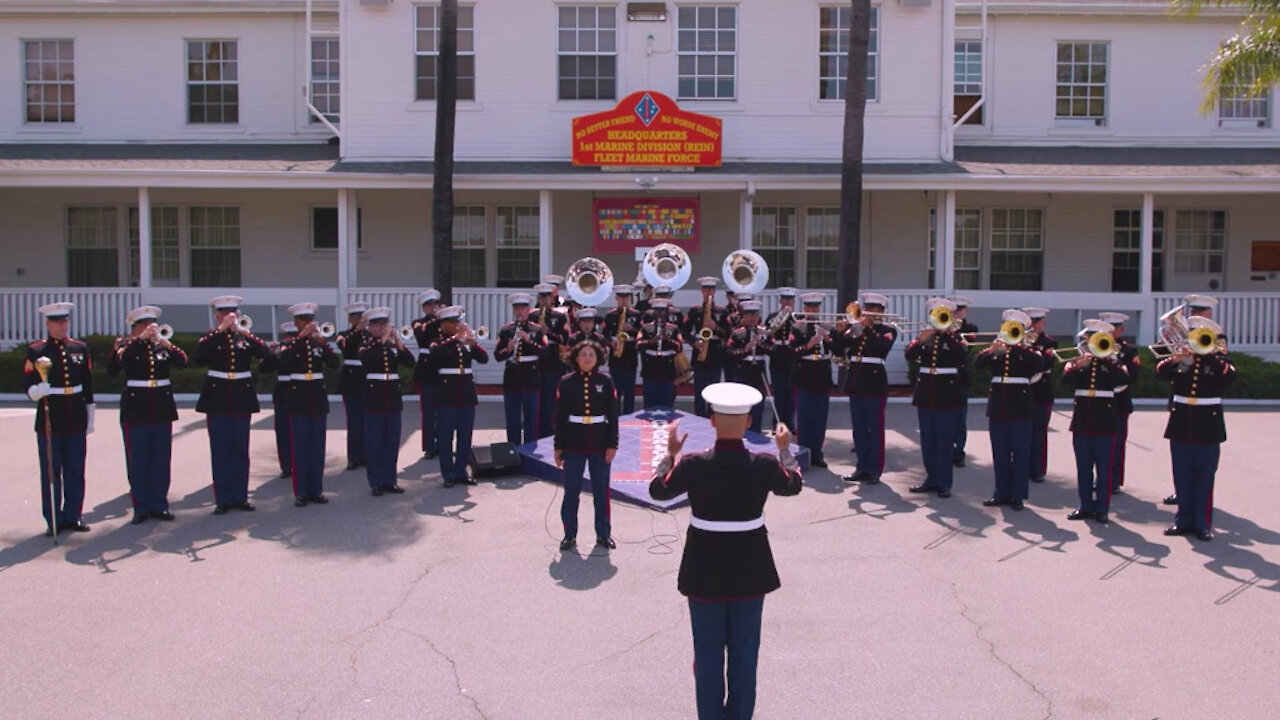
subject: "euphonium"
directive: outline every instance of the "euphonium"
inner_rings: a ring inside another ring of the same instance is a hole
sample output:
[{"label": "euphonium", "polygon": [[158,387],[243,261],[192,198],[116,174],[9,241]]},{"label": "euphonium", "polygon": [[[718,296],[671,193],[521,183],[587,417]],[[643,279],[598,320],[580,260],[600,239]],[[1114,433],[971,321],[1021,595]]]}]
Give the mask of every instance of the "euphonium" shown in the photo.
[{"label": "euphonium", "polygon": [[1163,314],[1158,321],[1158,332],[1159,342],[1148,347],[1157,360],[1169,357],[1187,348],[1188,344],[1189,330],[1185,314],[1186,308],[1184,304],[1175,307]]}]

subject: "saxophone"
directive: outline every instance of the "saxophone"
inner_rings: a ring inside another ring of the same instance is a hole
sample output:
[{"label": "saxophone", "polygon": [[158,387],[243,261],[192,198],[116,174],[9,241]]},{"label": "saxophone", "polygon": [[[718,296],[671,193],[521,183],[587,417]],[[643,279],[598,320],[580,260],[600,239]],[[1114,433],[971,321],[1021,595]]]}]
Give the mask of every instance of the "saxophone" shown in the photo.
[{"label": "saxophone", "polygon": [[714,334],[713,328],[714,320],[712,316],[713,298],[709,297],[704,299],[702,318],[702,326],[699,332],[699,337],[701,343],[698,349],[698,362],[705,362],[709,351],[710,341]]},{"label": "saxophone", "polygon": [[621,357],[625,348],[625,344],[631,339],[625,329],[626,327],[627,313],[625,309],[619,308],[618,328],[613,345],[613,357]]}]

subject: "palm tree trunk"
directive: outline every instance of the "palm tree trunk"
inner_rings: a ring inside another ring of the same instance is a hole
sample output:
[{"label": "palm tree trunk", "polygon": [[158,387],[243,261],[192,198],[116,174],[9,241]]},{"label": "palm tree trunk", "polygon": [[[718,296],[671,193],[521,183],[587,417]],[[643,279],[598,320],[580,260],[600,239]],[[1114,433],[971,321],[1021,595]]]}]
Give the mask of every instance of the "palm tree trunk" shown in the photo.
[{"label": "palm tree trunk", "polygon": [[455,131],[457,92],[457,36],[458,0],[442,0],[440,7],[440,32],[437,65],[436,130],[434,156],[432,229],[434,286],[440,292],[443,305],[452,304],[452,234],[454,210],[453,184]]},{"label": "palm tree trunk", "polygon": [[839,245],[838,258],[838,310],[857,297],[859,286],[863,172],[864,120],[867,95],[867,59],[870,25],[870,0],[852,0],[849,36],[841,176]]}]

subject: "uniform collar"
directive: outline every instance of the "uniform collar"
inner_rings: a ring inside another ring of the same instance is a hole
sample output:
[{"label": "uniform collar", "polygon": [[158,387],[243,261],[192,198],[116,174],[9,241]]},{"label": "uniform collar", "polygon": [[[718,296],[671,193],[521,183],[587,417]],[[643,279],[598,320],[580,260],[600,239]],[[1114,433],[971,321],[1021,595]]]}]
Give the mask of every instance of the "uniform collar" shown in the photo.
[{"label": "uniform collar", "polygon": [[746,451],[744,440],[740,439],[717,439],[714,446],[715,451]]}]

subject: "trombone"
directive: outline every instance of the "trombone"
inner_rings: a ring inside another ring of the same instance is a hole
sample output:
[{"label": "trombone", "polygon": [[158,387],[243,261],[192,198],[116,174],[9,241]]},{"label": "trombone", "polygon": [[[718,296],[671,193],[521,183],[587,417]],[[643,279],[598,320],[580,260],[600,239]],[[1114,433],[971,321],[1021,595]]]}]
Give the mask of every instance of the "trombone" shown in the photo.
[{"label": "trombone", "polygon": [[1053,348],[1052,353],[1059,362],[1069,362],[1087,354],[1095,358],[1102,359],[1112,358],[1118,351],[1119,346],[1112,334],[1105,332],[1095,332],[1089,338],[1070,348]]},{"label": "trombone", "polygon": [[1033,344],[1039,335],[1033,331],[1027,331],[1022,324],[1014,320],[1008,320],[1003,323],[998,333],[968,333],[961,336],[973,346],[982,346],[991,345],[997,342],[1012,346],[1021,344],[1025,342]]}]

